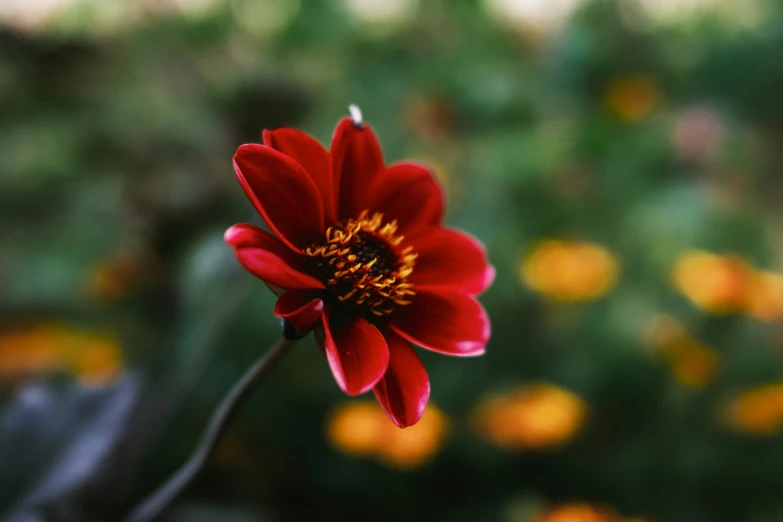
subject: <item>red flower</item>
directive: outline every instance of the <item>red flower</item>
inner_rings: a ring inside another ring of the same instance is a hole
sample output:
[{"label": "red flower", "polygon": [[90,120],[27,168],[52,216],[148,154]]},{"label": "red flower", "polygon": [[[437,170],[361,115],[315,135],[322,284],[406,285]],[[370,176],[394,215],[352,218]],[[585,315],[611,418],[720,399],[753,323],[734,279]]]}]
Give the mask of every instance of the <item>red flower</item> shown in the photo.
[{"label": "red flower", "polygon": [[442,227],[443,195],[430,170],[423,165],[407,161],[385,166],[379,142],[369,125],[344,117],[335,129],[330,152],[306,133],[286,128],[263,132],[264,145],[250,144],[239,146],[233,164],[243,190],[271,229],[272,234],[250,224],[238,224],[226,231],[225,238],[244,267],[279,294],[274,313],[304,332],[317,328],[328,363],[339,386],[349,395],[358,395],[372,389],[387,414],[400,428],[415,424],[422,416],[431,391],[428,376],[411,343],[435,352],[459,356],[482,355],[491,330],[487,314],[474,297],[490,285],[495,275],[481,243],[464,233]]}]

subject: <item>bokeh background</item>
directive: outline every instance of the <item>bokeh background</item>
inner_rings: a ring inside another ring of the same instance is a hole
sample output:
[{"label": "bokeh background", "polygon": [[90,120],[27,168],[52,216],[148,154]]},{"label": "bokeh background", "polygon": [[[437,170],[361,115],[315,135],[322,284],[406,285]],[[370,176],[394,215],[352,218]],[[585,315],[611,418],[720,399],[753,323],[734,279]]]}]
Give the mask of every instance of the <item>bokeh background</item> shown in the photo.
[{"label": "bokeh background", "polygon": [[483,299],[494,325],[486,356],[471,360],[422,354],[433,385],[430,408],[418,426],[399,431],[368,397],[349,400],[338,389],[311,338],[300,344],[255,393],[203,475],[165,516],[175,522],[333,521],[668,522],[778,522],[783,520],[783,358],[783,5],[772,0],[1,0],[0,16],[0,518],[12,521],[115,521],[187,458],[218,399],[257,356],[280,335],[271,292],[237,265],[221,234],[235,222],[261,223],[236,182],[230,160],[238,144],[260,141],[261,129],[293,125],[328,143],[334,123],[356,102],[379,134],[388,160],[414,158],[431,163],[448,196],[448,222],[483,239],[499,276]]}]

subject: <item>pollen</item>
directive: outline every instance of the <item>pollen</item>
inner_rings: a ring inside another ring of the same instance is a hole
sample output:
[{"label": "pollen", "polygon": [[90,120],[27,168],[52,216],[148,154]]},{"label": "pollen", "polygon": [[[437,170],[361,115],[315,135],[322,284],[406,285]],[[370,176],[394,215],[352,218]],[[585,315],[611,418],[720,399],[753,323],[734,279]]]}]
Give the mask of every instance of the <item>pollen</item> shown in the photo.
[{"label": "pollen", "polygon": [[415,292],[407,280],[413,270],[417,255],[410,246],[401,248],[403,236],[397,234],[397,220],[384,222],[383,214],[363,211],[357,219],[351,219],[327,229],[322,244],[310,246],[305,253],[314,260],[321,279],[329,290],[333,292],[337,300],[357,307],[377,317],[386,316],[399,306],[409,305]]}]

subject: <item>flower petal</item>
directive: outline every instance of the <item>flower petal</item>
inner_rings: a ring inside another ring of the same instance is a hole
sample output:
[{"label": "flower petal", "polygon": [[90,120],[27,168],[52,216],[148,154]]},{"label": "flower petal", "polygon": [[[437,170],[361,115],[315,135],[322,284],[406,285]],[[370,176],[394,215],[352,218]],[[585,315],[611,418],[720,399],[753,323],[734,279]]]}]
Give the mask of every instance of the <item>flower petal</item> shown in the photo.
[{"label": "flower petal", "polygon": [[324,211],[318,190],[313,182],[301,166],[288,156],[269,147],[256,144],[246,144],[239,147],[234,157],[234,169],[241,185],[247,196],[275,234],[288,246],[298,252],[318,240],[324,231]]},{"label": "flower petal", "polygon": [[274,314],[279,317],[288,321],[295,327],[302,332],[306,332],[312,329],[315,324],[320,320],[324,307],[320,291],[316,290],[289,290],[279,297],[274,308]]},{"label": "flower petal", "polygon": [[477,295],[490,286],[495,276],[495,270],[488,262],[485,248],[477,239],[460,231],[442,228],[433,228],[418,235],[408,243],[418,255],[415,261],[415,267],[409,279],[414,285],[447,286],[471,295]]},{"label": "flower petal", "polygon": [[272,131],[263,130],[264,144],[285,154],[300,164],[318,189],[324,208],[326,227],[334,224],[336,220],[334,198],[334,191],[331,176],[329,153],[318,141],[306,133],[290,128],[280,128]]},{"label": "flower petal", "polygon": [[331,146],[332,178],[337,196],[338,220],[342,220],[357,217],[361,211],[368,207],[366,203],[369,189],[373,181],[380,173],[384,166],[381,148],[376,136],[371,127],[366,124],[357,125],[349,118],[342,118],[335,130]]},{"label": "flower petal", "polygon": [[378,401],[391,420],[400,427],[404,428],[415,424],[420,419],[424,412],[430,395],[430,382],[424,366],[412,346],[406,341],[392,332],[386,332],[385,336],[389,349],[390,356],[388,369],[373,390]]},{"label": "flower petal", "polygon": [[342,317],[336,314],[332,315],[327,307],[323,314],[324,340],[325,353],[332,372],[338,384],[345,393],[352,396],[361,394],[372,388],[383,376],[389,364],[389,351],[385,338],[376,327],[361,317]]},{"label": "flower petal", "polygon": [[234,249],[235,254],[241,265],[251,273],[269,285],[286,289],[323,289],[324,285],[314,277],[302,272],[302,259],[278,239],[264,230],[249,224],[239,224],[231,227],[224,233],[224,240]]},{"label": "flower petal", "polygon": [[410,238],[426,228],[440,225],[444,211],[444,198],[443,193],[432,172],[426,165],[407,161],[394,164],[385,169],[374,181],[367,200],[371,212],[382,212],[387,219],[397,219],[400,233]]},{"label": "flower petal", "polygon": [[424,348],[447,355],[464,356],[474,356],[483,354],[490,334],[490,322],[485,310],[474,298],[464,293],[441,287],[428,287],[416,286],[412,304],[398,308],[392,315],[390,326],[393,330],[407,340]]}]

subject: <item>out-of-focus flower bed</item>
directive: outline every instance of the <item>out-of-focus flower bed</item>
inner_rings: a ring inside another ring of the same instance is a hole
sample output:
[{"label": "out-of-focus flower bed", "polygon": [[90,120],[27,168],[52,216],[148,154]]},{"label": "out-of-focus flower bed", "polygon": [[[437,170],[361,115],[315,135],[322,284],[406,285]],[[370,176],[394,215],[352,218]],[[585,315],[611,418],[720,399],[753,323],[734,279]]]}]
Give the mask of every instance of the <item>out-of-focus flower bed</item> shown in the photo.
[{"label": "out-of-focus flower bed", "polygon": [[221,234],[235,222],[261,223],[237,183],[230,161],[238,144],[261,141],[261,129],[295,125],[328,144],[333,123],[355,102],[381,137],[387,162],[411,157],[431,164],[448,197],[448,223],[482,239],[497,270],[497,282],[482,298],[494,327],[485,357],[468,361],[422,354],[434,391],[420,424],[398,430],[369,398],[348,399],[338,390],[315,343],[303,341],[256,392],[203,475],[167,516],[172,521],[491,520],[510,522],[776,522],[783,519],[783,357],[783,9],[776,0],[398,0],[138,0],[2,0],[0,4],[0,451],[0,520],[113,521],[173,471],[194,446],[211,410],[241,372],[280,335],[269,290],[237,265]]}]

